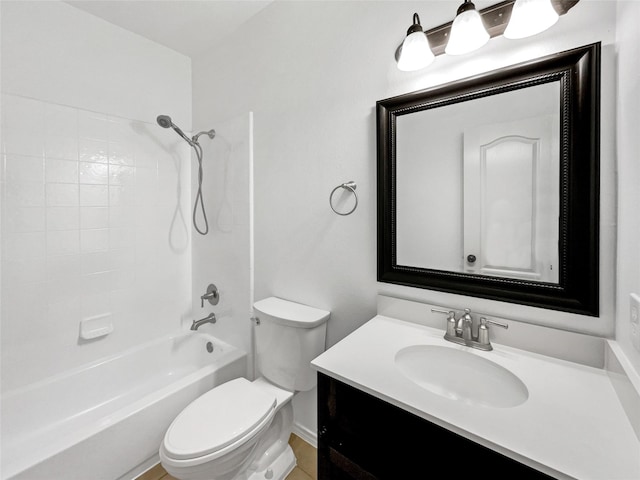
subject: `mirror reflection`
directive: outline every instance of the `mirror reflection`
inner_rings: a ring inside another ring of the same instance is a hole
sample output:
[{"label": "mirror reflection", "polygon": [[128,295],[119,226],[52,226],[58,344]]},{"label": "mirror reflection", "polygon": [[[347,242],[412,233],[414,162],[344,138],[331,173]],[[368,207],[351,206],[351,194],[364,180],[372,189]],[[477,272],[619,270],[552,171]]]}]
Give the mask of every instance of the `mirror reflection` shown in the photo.
[{"label": "mirror reflection", "polygon": [[429,269],[485,275],[557,284],[559,280],[560,126],[560,81],[543,84],[414,112],[396,118],[396,246],[397,264]]}]

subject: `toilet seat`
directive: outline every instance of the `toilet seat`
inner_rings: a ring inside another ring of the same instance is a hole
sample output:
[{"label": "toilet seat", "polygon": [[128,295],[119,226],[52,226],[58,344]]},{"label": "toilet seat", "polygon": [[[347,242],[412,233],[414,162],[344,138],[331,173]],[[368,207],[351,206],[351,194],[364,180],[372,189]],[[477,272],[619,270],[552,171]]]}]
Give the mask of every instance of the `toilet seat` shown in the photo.
[{"label": "toilet seat", "polygon": [[162,456],[176,464],[192,464],[215,459],[251,440],[270,424],[275,412],[276,396],[244,378],[237,378],[216,387],[198,398],[185,408],[174,420],[167,431],[161,449]]}]

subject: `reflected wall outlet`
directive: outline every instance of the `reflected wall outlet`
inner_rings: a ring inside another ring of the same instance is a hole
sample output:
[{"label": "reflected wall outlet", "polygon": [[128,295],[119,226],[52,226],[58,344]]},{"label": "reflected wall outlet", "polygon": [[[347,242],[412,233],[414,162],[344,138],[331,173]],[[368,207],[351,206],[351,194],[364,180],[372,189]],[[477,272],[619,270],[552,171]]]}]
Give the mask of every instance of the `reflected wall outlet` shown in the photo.
[{"label": "reflected wall outlet", "polygon": [[632,293],[630,296],[630,311],[631,333],[631,339],[634,346],[636,350],[640,351],[640,297],[637,295]]}]

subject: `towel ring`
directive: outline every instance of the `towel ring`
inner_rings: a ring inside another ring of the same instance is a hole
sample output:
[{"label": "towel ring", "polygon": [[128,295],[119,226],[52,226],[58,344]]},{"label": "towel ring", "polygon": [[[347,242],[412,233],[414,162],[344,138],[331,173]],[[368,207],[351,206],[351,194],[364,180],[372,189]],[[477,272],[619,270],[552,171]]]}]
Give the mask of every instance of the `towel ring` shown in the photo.
[{"label": "towel ring", "polygon": [[[339,185],[332,190],[330,195],[329,202],[332,209],[337,215],[345,216],[349,215],[355,211],[358,205],[358,198],[356,192],[357,185],[354,181],[350,181]],[[355,198],[355,204],[351,210],[345,213],[338,212],[333,205],[333,196],[336,191],[341,188],[346,189],[352,192]]]}]

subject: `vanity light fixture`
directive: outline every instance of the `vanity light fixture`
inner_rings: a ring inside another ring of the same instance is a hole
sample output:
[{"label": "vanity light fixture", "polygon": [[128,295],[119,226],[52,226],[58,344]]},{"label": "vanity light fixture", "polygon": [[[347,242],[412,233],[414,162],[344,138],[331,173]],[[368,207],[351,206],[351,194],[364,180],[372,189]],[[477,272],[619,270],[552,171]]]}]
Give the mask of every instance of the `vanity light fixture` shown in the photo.
[{"label": "vanity light fixture", "polygon": [[[507,39],[524,38],[546,30],[557,22],[558,17],[565,14],[581,0],[506,0],[478,11],[470,0],[465,0],[459,8],[453,21],[423,32],[427,42],[422,42],[421,35],[422,29],[417,12],[414,14],[413,21],[402,44],[396,49],[395,56],[399,69],[405,71],[414,71],[425,67],[433,61],[434,57],[443,54],[458,55],[472,51],[484,45],[489,39],[503,34]],[[474,42],[464,32],[471,24],[473,16],[476,20],[477,38]]]},{"label": "vanity light fixture", "polygon": [[422,28],[418,14],[414,12],[412,25],[407,31],[407,35],[400,49],[398,61],[398,68],[403,71],[413,71],[421,69],[427,66],[433,61],[435,57],[430,47],[429,42]]},{"label": "vanity light fixture", "polygon": [[512,12],[511,17],[504,33],[505,38],[514,39],[519,39],[535,35],[546,30],[555,24],[559,17],[550,0],[516,0]]},{"label": "vanity light fixture", "polygon": [[458,8],[456,16],[452,24],[448,42],[445,48],[445,52],[450,55],[460,55],[472,52],[480,48],[486,44],[490,38],[490,36],[484,25],[481,17],[474,5],[470,0],[464,0],[464,3]]}]

